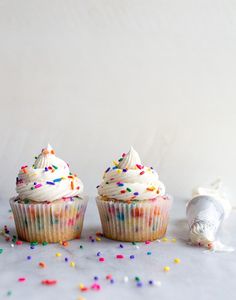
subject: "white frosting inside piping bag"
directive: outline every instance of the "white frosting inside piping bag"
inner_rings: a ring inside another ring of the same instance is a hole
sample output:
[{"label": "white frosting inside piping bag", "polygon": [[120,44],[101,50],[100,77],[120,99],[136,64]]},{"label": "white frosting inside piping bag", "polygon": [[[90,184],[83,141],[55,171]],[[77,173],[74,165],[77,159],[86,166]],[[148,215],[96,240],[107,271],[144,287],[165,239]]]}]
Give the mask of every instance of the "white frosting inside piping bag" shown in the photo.
[{"label": "white frosting inside piping bag", "polygon": [[210,187],[199,187],[193,190],[192,195],[193,198],[200,195],[209,196],[213,197],[215,200],[221,204],[224,210],[224,219],[226,219],[229,215],[232,209],[231,203],[230,202],[227,197],[222,185],[222,181],[219,178],[210,185]]},{"label": "white frosting inside piping bag", "polygon": [[210,185],[210,187],[199,187],[193,191],[193,198],[189,201],[187,205],[186,210],[188,221],[190,228],[190,237],[191,243],[195,245],[199,245],[203,246],[207,248],[211,251],[222,251],[229,252],[234,250],[233,248],[226,246],[219,241],[216,237],[219,229],[223,222],[229,215],[231,211],[232,207],[222,187],[222,184],[220,180],[217,180]]}]

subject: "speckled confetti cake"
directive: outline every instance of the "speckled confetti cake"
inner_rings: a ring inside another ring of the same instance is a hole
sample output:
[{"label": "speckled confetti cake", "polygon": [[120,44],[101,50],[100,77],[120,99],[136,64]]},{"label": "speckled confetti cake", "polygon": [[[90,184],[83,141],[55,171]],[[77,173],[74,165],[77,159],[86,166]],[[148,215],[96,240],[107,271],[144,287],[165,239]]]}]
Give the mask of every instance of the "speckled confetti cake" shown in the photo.
[{"label": "speckled confetti cake", "polygon": [[48,147],[42,150],[41,154],[37,157],[33,166],[22,166],[16,180],[16,189],[18,196],[10,199],[10,204],[13,212],[17,233],[19,238],[30,242],[59,242],[79,238],[82,230],[84,216],[87,204],[87,197],[83,196],[83,185],[81,181],[76,175],[71,173],[67,163],[55,156],[54,151],[49,144]]},{"label": "speckled confetti cake", "polygon": [[142,165],[138,154],[132,147],[127,154],[123,154],[118,162],[114,162],[114,166],[105,171],[102,184],[97,187],[99,196],[96,199],[102,225],[104,235],[108,238],[123,241],[132,241],[130,242],[153,240],[163,237],[167,229],[169,213],[172,201],[171,197],[165,194],[165,187],[159,179],[157,172],[153,168]]}]

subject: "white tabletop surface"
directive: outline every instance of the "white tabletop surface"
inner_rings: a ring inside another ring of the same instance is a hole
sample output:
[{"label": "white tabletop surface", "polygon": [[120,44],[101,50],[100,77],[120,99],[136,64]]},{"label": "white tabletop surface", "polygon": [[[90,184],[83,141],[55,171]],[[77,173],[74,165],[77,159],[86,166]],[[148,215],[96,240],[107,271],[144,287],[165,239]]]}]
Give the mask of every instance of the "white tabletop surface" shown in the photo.
[{"label": "white tabletop surface", "polygon": [[[44,246],[40,245],[31,250],[28,243],[12,247],[10,242],[6,242],[3,236],[0,236],[0,248],[4,250],[0,256],[0,268],[1,272],[0,289],[0,299],[35,299],[65,300],[84,299],[136,299],[153,299],[158,297],[162,299],[212,299],[216,300],[226,298],[231,299],[235,293],[236,259],[235,252],[229,253],[212,253],[206,252],[201,248],[191,246],[187,244],[187,227],[185,219],[185,203],[176,199],[172,211],[167,235],[168,241],[157,241],[150,244],[138,243],[139,249],[130,243],[121,243],[125,247],[120,249],[120,242],[112,241],[103,238],[99,241],[91,242],[89,236],[95,237],[95,233],[101,230],[99,220],[94,201],[90,199],[85,221],[83,234],[81,239],[70,242],[66,248],[58,244]],[[236,248],[236,239],[233,233],[236,226],[236,215],[234,211],[222,230],[221,235],[224,242]],[[0,227],[7,225],[11,233],[14,234],[14,223],[8,205],[2,206],[0,213]],[[94,291],[80,292],[79,287],[80,282],[89,288],[94,282],[95,275],[99,278],[97,282],[101,287],[101,291]],[[57,279],[57,284],[53,286],[45,286],[40,283],[45,279]],[[162,286],[152,286],[148,285],[148,280],[160,281]],[[134,279],[137,275],[141,279],[142,287],[137,287]],[[100,251],[106,262],[99,262],[96,255]],[[110,273],[114,280],[113,284],[104,278]],[[37,264],[43,260],[47,267],[41,269]],[[119,260],[114,257],[118,254],[123,254],[125,258]],[[177,265],[172,261],[176,258],[180,258],[181,262]],[[164,266],[170,266],[170,272],[163,272]],[[77,264],[74,268],[70,266],[69,261],[73,261]],[[17,282],[20,277],[26,278],[26,282]],[[124,282],[125,275],[129,278],[129,282]],[[61,257],[55,257],[57,252],[61,252]],[[129,255],[135,255],[135,259],[131,260]],[[63,260],[68,256],[69,262]],[[172,242],[172,238],[176,238],[176,242]],[[29,261],[26,256],[32,256]],[[82,244],[84,249],[79,249]],[[150,251],[151,255],[146,254]]]}]

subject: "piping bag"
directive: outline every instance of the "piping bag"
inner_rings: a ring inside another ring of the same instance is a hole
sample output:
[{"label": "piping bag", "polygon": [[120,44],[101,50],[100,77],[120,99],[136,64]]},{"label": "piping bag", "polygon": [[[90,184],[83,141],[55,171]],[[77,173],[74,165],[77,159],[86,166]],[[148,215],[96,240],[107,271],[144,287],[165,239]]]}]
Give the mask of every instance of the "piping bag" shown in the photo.
[{"label": "piping bag", "polygon": [[217,237],[220,228],[225,219],[227,219],[230,214],[232,207],[223,190],[221,180],[218,179],[209,186],[208,188],[200,187],[194,190],[193,189],[192,198],[187,204],[186,207],[186,214],[189,227],[190,231],[190,243],[194,245],[198,245],[207,248],[211,251],[225,252],[229,252],[234,251],[234,248],[226,246],[219,241]]}]

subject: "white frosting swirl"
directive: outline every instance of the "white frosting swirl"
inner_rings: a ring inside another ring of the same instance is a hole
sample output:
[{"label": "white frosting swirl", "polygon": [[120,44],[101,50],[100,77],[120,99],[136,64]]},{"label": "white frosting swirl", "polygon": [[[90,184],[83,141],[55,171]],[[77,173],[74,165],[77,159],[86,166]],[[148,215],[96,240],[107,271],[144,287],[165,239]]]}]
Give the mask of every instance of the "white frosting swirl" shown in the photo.
[{"label": "white frosting swirl", "polygon": [[115,166],[107,169],[104,174],[103,181],[99,187],[98,185],[98,194],[101,196],[118,200],[128,201],[131,200],[150,200],[155,198],[158,196],[163,196],[165,193],[165,187],[163,183],[159,179],[157,172],[152,168],[146,167],[141,164],[140,158],[137,152],[131,147],[130,151],[121,158],[118,163],[114,162]]},{"label": "white frosting swirl", "polygon": [[41,153],[36,160],[32,167],[24,166],[20,170],[16,182],[16,190],[19,195],[19,199],[27,199],[32,200],[38,202],[42,202],[46,201],[51,202],[61,198],[71,197],[79,195],[83,192],[83,185],[80,179],[74,174],[70,173],[69,167],[64,161],[59,158],[55,156],[55,152],[49,144],[47,148],[43,149]]}]

